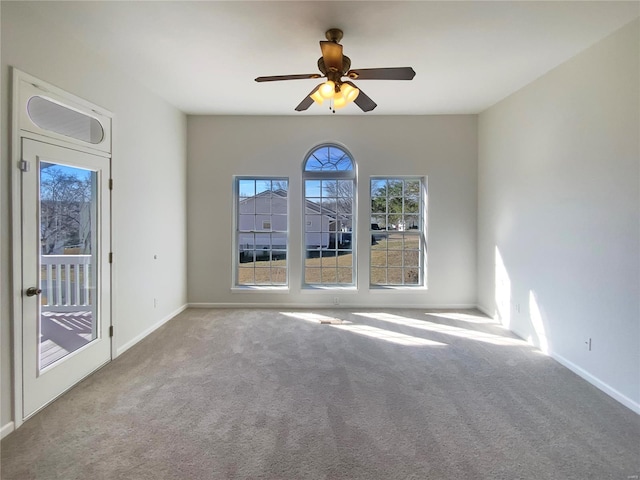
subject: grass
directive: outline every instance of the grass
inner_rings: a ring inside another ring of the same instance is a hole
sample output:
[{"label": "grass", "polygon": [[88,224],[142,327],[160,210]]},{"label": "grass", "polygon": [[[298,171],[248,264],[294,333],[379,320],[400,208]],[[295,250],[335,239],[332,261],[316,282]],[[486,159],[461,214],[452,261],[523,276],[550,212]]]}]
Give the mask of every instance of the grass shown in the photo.
[{"label": "grass", "polygon": [[[419,285],[419,263],[420,259],[419,244],[419,238],[414,235],[405,235],[401,233],[389,233],[388,237],[378,240],[371,248],[370,258],[371,272],[371,285]],[[352,284],[353,257],[351,253],[341,255],[331,255],[305,259],[305,284]],[[238,275],[238,284],[243,285],[286,285],[286,259],[272,260],[259,260],[255,262],[241,263]]]}]

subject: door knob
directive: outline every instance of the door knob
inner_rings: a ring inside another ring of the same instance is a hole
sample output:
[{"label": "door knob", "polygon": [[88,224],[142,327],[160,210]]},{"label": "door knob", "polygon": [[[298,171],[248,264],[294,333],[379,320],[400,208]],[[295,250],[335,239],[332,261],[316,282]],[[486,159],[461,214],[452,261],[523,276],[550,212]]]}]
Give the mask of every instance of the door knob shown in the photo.
[{"label": "door knob", "polygon": [[33,287],[29,287],[26,291],[26,295],[30,297],[33,296],[41,294],[42,290],[39,288]]}]

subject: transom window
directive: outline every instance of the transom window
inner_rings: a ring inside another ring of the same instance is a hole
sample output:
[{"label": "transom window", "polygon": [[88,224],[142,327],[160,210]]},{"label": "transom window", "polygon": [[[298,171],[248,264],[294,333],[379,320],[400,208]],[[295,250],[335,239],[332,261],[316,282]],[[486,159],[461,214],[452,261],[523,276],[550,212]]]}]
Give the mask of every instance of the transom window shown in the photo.
[{"label": "transom window", "polygon": [[344,148],[334,145],[322,145],[310,152],[305,160],[303,169],[304,191],[305,258],[304,271],[304,283],[308,285],[335,285],[346,286],[355,284],[355,227],[355,185],[356,175],[355,166],[350,154]]},{"label": "transom window", "polygon": [[236,278],[236,285],[241,286],[264,285],[287,285],[288,209],[288,178],[256,178],[236,177],[236,184],[236,257],[237,261]]},{"label": "transom window", "polygon": [[424,286],[424,253],[425,249],[423,193],[425,185],[422,178],[416,177],[405,178],[388,177],[384,178],[372,178],[370,191],[371,205],[371,221],[370,282],[372,286]]},{"label": "transom window", "polygon": [[354,172],[354,166],[352,158],[344,149],[334,145],[324,145],[312,151],[308,156],[305,162],[304,171],[307,172]]}]

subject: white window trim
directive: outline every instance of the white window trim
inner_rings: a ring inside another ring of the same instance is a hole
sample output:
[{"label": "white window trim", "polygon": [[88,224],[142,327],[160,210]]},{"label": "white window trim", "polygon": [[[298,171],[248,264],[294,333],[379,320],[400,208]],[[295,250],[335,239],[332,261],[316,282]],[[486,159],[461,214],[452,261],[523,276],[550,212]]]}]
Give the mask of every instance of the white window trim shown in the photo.
[{"label": "white window trim", "polygon": [[290,287],[287,285],[248,285],[240,285],[238,286],[234,286],[230,289],[232,293],[244,293],[267,292],[276,292],[287,293],[290,291]]}]

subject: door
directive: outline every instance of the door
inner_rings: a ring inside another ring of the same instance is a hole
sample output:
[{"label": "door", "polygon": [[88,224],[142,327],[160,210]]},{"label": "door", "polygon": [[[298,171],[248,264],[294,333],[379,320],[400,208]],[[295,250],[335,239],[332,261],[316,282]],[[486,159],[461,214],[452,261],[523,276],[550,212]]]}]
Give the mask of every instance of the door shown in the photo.
[{"label": "door", "polygon": [[26,419],[111,359],[110,331],[110,267],[108,260],[110,245],[110,204],[108,184],[110,171],[110,159],[104,157],[23,138],[22,143],[22,274],[23,284],[22,293],[23,415]]}]

